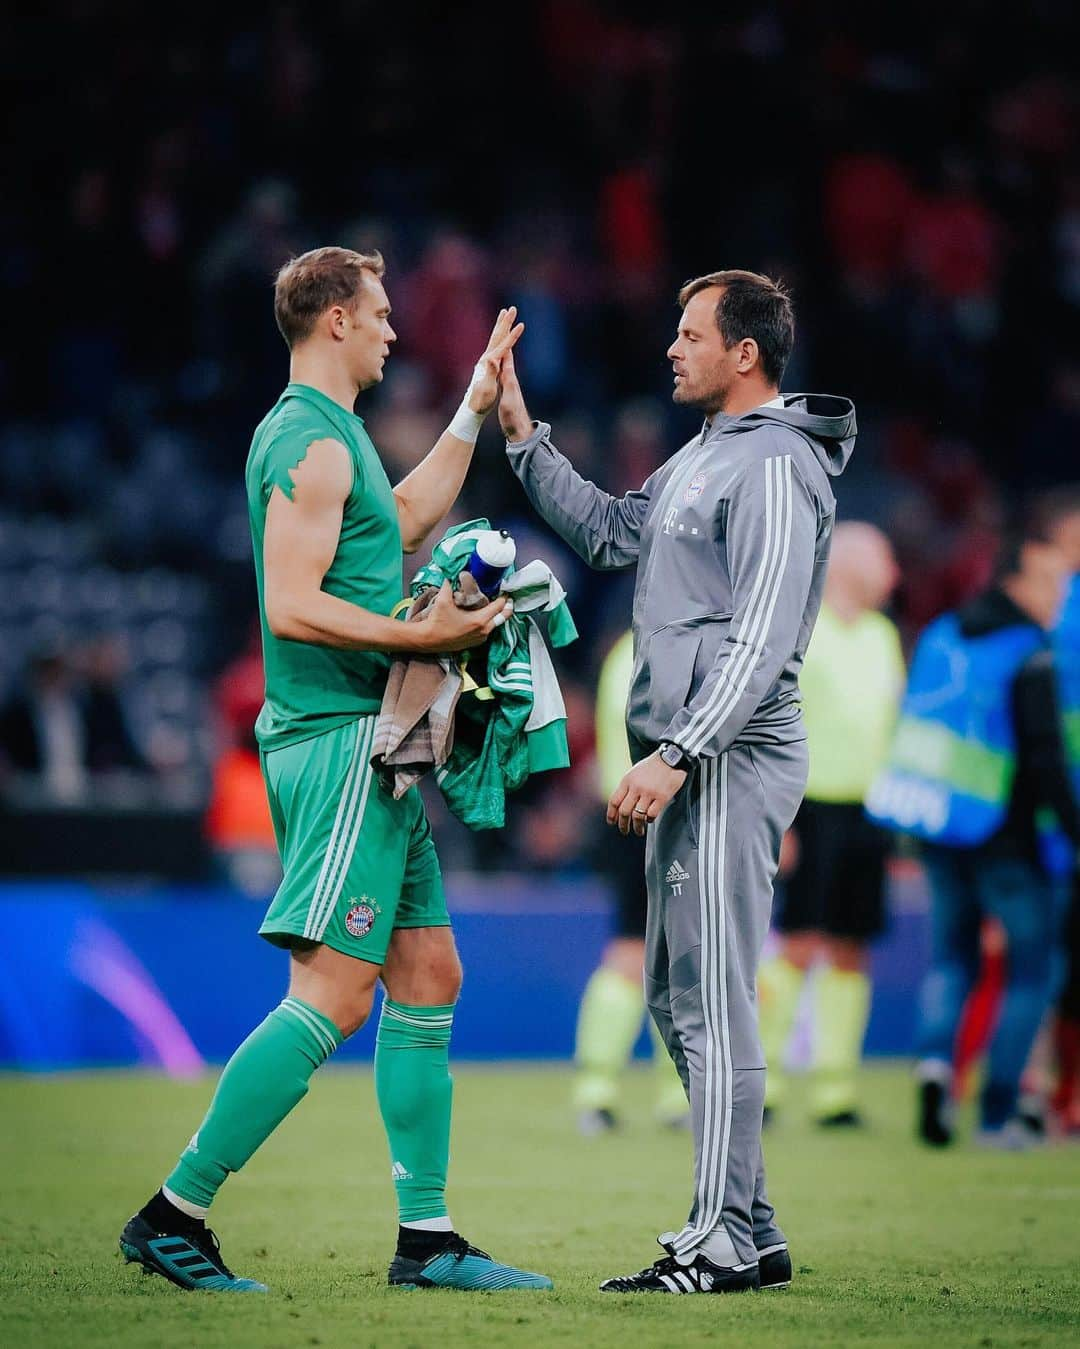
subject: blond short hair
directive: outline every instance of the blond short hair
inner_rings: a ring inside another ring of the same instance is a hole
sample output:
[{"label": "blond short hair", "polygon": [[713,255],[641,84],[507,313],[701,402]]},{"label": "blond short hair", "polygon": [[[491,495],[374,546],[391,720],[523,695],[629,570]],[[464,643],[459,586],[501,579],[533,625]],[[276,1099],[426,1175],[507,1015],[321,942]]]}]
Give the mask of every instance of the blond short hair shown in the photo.
[{"label": "blond short hair", "polygon": [[274,293],[274,313],[278,327],[289,349],[309,338],[318,318],[330,307],[339,305],[350,310],[355,307],[363,288],[365,272],[381,279],[385,271],[385,263],[380,252],[362,253],[336,246],[326,246],[309,251],[288,261],[277,274]]}]

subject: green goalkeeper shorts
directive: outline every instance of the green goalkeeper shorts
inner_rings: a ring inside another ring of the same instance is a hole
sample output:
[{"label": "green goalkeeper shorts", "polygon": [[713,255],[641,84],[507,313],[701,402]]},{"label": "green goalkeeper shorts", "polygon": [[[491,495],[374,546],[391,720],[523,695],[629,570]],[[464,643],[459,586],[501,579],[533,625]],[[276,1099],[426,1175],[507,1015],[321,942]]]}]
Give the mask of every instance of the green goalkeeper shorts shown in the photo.
[{"label": "green goalkeeper shorts", "polygon": [[262,764],[284,876],[260,928],[260,934],[283,948],[320,942],[351,956],[382,965],[394,928],[449,926],[440,868],[419,791],[413,787],[398,801],[381,786],[370,763],[377,717],[372,715],[304,741],[264,752]]}]

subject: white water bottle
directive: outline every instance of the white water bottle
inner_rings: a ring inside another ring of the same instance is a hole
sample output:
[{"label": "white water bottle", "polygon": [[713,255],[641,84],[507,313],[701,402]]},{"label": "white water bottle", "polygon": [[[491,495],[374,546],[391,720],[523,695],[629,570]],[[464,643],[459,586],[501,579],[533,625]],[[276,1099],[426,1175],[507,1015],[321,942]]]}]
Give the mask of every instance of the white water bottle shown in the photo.
[{"label": "white water bottle", "polygon": [[490,598],[497,595],[501,582],[514,563],[516,556],[516,546],[514,540],[506,530],[488,530],[478,534],[473,550],[466,564],[466,569],[474,578],[480,590]]}]

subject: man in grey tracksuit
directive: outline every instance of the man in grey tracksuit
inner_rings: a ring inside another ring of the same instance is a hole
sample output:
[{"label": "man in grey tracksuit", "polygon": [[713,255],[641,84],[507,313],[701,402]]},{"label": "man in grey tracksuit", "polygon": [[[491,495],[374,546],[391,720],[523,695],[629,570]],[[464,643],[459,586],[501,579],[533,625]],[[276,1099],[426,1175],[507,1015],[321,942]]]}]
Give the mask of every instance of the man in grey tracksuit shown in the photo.
[{"label": "man in grey tracksuit", "polygon": [[676,400],[705,410],[704,428],[635,491],[616,499],[581,477],[551,443],[549,425],[530,421],[510,360],[503,364],[501,417],[510,461],[536,511],[589,563],[599,569],[637,568],[633,615],[635,666],[626,719],[635,763],[611,797],[607,818],[624,832],[648,830],[646,865],[649,898],[645,981],[647,1001],[686,1086],[691,1106],[695,1147],[695,1194],[683,1230],[659,1238],[668,1255],[638,1274],[604,1282],[606,1291],[730,1291],[787,1283],[792,1266],[766,1194],[760,1137],[765,1067],[758,1035],[755,978],[769,919],[780,844],[802,798],[808,769],[797,676],[819,610],[836,503],[828,480],[842,471],[854,444],[855,412],[849,400],[830,396],[777,394],[795,331],[790,300],[781,287],[753,273],[729,271],[698,278],[680,291],[683,314],[671,349]]}]

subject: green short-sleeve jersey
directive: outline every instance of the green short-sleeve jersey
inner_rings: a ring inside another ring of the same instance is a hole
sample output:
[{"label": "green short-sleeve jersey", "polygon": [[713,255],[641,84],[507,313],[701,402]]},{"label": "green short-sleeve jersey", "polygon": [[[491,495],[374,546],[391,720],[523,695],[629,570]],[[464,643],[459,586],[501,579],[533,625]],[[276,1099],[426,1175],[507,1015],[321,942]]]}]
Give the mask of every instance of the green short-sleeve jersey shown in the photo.
[{"label": "green short-sleeve jersey", "polygon": [[266,620],[263,551],[267,507],[272,492],[279,487],[291,500],[295,489],[289,472],[304,459],[312,442],[330,438],[345,445],[353,464],[353,484],[345,504],[338,548],[321,587],[327,593],[386,616],[402,595],[402,547],[395,501],[388,478],[361,420],[312,387],[292,382],[254,432],[245,474],[257,582],[265,671],[265,702],[256,723],[256,736],[262,749],[278,748],[323,733],[380,709],[391,658],[383,653],[352,651],[280,639],[271,634]]}]

